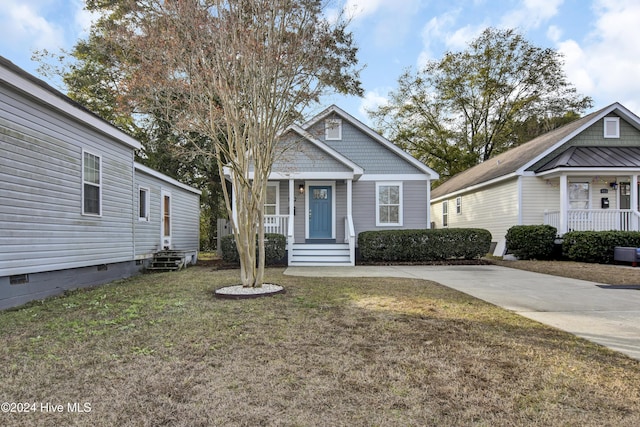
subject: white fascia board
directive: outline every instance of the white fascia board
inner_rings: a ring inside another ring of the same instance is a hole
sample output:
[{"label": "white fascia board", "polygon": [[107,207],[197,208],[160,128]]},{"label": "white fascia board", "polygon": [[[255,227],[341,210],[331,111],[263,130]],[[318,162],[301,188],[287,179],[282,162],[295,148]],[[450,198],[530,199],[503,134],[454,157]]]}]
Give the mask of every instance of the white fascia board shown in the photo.
[{"label": "white fascia board", "polygon": [[3,67],[0,67],[0,79],[10,85],[25,93],[29,96],[38,100],[76,119],[81,121],[90,127],[119,141],[124,144],[136,149],[142,149],[141,143],[129,135],[95,115],[75,106],[70,101],[65,101],[66,96],[61,93],[58,95],[11,71]]},{"label": "white fascia board", "polygon": [[[304,180],[352,180],[357,179],[352,172],[276,172],[272,172],[269,176],[268,180],[287,180],[291,179]],[[249,175],[249,179],[253,179],[253,171]]]},{"label": "white fascia board", "polygon": [[574,176],[580,176],[596,174],[601,175],[601,174],[612,175],[636,174],[640,173],[640,168],[600,168],[596,167],[574,168],[568,168],[557,168],[536,174],[536,176],[547,179],[556,177],[561,175]]},{"label": "white fascia board", "polygon": [[640,130],[640,118],[619,103],[616,102],[603,110],[597,115],[570,134],[557,142],[552,146],[539,155],[529,161],[518,169],[515,173],[522,174],[530,167],[560,147],[567,142],[581,133],[586,129],[607,115],[616,110],[620,114],[635,127]]},{"label": "white fascia board", "polygon": [[364,133],[384,146],[395,154],[407,161],[420,170],[429,175],[430,178],[435,180],[439,178],[439,174],[382,136],[351,115],[335,105],[332,105],[321,113],[304,124],[303,128],[307,129],[312,126],[331,113],[335,113],[341,116]]},{"label": "white fascia board", "polygon": [[490,186],[513,178],[519,176],[517,173],[512,173],[487,181],[458,190],[454,192],[448,193],[439,197],[430,199],[432,204],[439,201],[448,199],[462,194],[476,191],[484,187]]},{"label": "white fascia board", "polygon": [[134,163],[135,169],[159,179],[165,182],[199,195],[201,195],[201,191],[193,187],[189,186],[161,173],[143,165],[136,162]]},{"label": "white fascia board", "polygon": [[359,181],[390,181],[429,181],[430,179],[428,175],[422,174],[365,174],[360,177]]}]

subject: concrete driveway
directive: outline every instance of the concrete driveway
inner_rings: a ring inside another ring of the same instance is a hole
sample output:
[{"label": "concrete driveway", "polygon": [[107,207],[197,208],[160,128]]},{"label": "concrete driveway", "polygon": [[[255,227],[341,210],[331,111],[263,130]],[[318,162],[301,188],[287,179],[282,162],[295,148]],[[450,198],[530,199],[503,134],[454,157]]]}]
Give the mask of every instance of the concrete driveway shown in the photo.
[{"label": "concrete driveway", "polygon": [[291,267],[286,269],[285,274],[299,276],[342,277],[395,277],[416,278],[434,281],[512,311],[529,318],[571,333],[623,353],[640,361],[640,290],[615,288],[597,283],[496,266],[357,266],[353,267]]}]

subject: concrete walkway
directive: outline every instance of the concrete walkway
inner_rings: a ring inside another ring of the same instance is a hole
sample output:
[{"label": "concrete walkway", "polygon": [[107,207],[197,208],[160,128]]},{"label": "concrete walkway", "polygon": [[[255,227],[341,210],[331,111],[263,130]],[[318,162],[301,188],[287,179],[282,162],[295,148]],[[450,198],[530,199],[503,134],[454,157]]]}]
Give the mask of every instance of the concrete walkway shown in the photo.
[{"label": "concrete walkway", "polygon": [[289,267],[284,274],[298,276],[340,277],[395,277],[416,278],[434,281],[512,311],[529,318],[571,333],[623,353],[640,361],[640,290],[630,289],[618,289],[597,283],[496,266],[358,266],[354,267]]}]

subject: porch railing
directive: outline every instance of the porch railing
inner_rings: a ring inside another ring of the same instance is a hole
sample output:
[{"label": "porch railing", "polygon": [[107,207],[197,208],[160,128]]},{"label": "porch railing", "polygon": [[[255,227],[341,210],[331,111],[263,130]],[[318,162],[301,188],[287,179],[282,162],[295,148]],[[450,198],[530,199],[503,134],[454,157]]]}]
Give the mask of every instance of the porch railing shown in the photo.
[{"label": "porch railing", "polygon": [[356,244],[355,230],[352,217],[350,214],[345,217],[345,243],[349,243],[350,261],[351,265],[355,265],[355,242]]},{"label": "porch railing", "polygon": [[278,234],[287,235],[288,227],[288,222],[289,216],[287,215],[264,215],[264,225],[265,233],[273,233]]},{"label": "porch railing", "polygon": [[[608,209],[601,209],[597,210],[567,210],[567,231],[607,231],[611,230],[626,231],[635,231],[640,230],[640,216],[632,210]],[[552,211],[544,213],[544,223],[560,229],[560,211]]]}]

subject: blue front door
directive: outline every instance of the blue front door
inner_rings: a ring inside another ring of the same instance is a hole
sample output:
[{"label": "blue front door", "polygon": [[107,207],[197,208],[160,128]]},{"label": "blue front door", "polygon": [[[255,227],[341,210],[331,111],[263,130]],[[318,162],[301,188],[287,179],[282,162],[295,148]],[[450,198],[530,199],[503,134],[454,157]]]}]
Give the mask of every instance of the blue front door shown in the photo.
[{"label": "blue front door", "polygon": [[309,186],[309,239],[332,239],[332,201],[331,186]]}]

